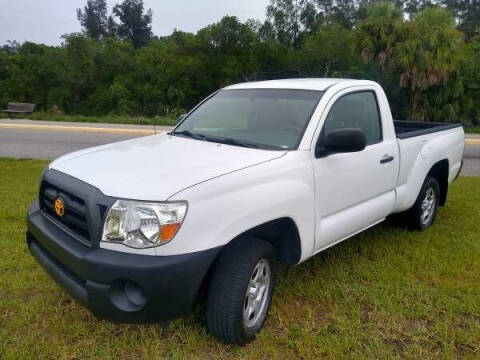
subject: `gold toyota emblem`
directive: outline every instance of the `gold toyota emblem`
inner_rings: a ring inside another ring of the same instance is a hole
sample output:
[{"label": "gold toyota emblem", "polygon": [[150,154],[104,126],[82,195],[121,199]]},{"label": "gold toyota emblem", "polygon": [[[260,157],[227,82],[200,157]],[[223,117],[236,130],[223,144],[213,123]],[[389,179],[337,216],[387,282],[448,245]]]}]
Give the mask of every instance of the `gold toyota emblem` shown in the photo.
[{"label": "gold toyota emblem", "polygon": [[65,210],[63,200],[60,198],[56,198],[54,202],[54,206],[56,214],[61,217],[64,215]]}]

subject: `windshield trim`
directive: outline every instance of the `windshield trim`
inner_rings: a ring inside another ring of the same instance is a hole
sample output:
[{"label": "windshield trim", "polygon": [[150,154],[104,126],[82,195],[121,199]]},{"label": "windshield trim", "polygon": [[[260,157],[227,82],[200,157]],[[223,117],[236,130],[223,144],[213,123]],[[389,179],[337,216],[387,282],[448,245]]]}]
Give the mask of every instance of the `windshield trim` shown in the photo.
[{"label": "windshield trim", "polygon": [[[253,88],[231,89],[221,89],[214,92],[205,98],[200,102],[185,115],[180,122],[177,123],[173,129],[166,134],[173,136],[178,136],[185,137],[187,136],[177,135],[174,134],[178,127],[195,111],[203,104],[208,100],[216,95],[221,92],[232,92],[246,90],[283,90],[308,92],[312,92],[319,93],[320,95],[316,103],[308,117],[308,119],[305,123],[304,127],[295,146],[289,149],[286,148],[284,149],[279,146],[277,150],[273,145],[272,149],[268,149],[269,145],[253,143],[252,144],[261,146],[253,149],[274,151],[293,151],[298,150],[300,144],[305,134],[306,130],[312,119],[313,115],[318,107],[319,103],[323,97],[326,91],[308,89],[288,88],[289,87],[281,88],[273,88],[265,87],[267,88],[260,87],[262,88],[251,87]],[[187,137],[194,140],[208,141],[204,139],[196,139],[192,137]],[[231,145],[234,146],[239,146],[237,145]]]}]

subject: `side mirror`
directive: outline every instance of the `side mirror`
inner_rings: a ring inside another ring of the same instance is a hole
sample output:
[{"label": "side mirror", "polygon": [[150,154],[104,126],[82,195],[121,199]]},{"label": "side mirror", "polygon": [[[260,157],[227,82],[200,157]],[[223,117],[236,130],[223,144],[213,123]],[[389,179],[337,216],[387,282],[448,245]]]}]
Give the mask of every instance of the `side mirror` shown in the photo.
[{"label": "side mirror", "polygon": [[181,122],[186,116],[188,114],[181,114],[177,119],[177,124]]},{"label": "side mirror", "polygon": [[316,150],[316,155],[319,157],[334,153],[345,153],[362,151],[366,146],[366,137],[362,130],[355,128],[345,128],[341,129],[337,129],[330,132],[323,140],[319,142],[319,145]]}]

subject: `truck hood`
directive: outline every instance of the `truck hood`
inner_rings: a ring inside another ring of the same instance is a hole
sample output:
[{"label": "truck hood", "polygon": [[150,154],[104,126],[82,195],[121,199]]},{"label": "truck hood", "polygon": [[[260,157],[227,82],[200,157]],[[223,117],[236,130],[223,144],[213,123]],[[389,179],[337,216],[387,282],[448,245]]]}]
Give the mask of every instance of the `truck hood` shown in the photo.
[{"label": "truck hood", "polygon": [[280,157],[285,154],[285,151],[273,151],[247,148],[196,140],[188,138],[160,134],[91,148],[64,155],[50,164],[50,168],[74,177],[87,183],[99,189],[105,195],[114,197],[152,201],[165,201],[174,194],[184,189],[216,177]]}]

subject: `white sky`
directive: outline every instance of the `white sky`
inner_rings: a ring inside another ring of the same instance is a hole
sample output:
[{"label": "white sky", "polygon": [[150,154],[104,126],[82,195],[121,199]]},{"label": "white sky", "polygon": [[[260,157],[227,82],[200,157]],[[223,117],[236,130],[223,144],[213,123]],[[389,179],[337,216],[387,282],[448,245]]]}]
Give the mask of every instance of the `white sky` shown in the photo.
[{"label": "white sky", "polygon": [[[16,40],[20,42],[29,41],[51,45],[59,45],[61,41],[60,37],[64,34],[81,31],[80,25],[76,17],[76,9],[85,7],[86,0],[0,0],[0,45],[5,44],[7,40]],[[176,28],[183,31],[194,32],[205,26],[218,21],[225,15],[237,16],[242,22],[252,17],[263,21],[265,17],[265,9],[270,0],[144,0],[145,9],[151,8],[153,12],[152,32],[156,35],[168,35]],[[112,7],[122,0],[107,0],[111,12]]]}]

